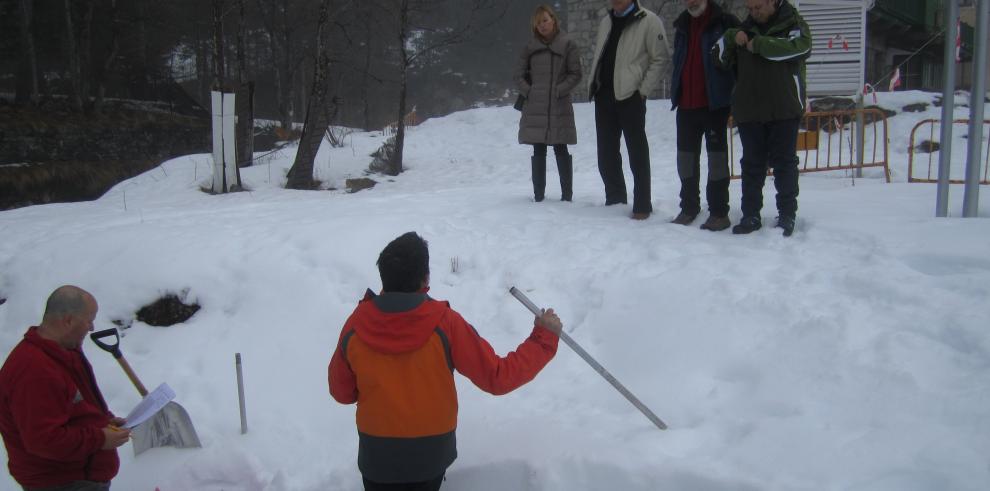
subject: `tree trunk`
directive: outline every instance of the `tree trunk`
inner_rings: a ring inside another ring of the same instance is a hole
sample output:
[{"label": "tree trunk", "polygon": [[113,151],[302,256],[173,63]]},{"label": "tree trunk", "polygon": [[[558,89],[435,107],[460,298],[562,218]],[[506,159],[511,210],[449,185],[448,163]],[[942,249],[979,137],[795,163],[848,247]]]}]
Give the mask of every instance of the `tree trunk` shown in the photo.
[{"label": "tree trunk", "polygon": [[222,18],[224,6],[224,0],[213,0],[213,51],[214,70],[213,71],[213,90],[226,91],[223,33],[223,23]]},{"label": "tree trunk", "polygon": [[368,95],[369,78],[371,59],[372,33],[370,24],[366,24],[365,29],[365,49],[364,68],[362,72],[361,95],[363,109],[362,113],[363,117],[363,129],[366,131],[371,131],[370,114],[370,103]]},{"label": "tree trunk", "polygon": [[246,81],[248,77],[246,63],[245,33],[246,27],[245,4],[244,0],[238,0],[239,8],[239,23],[237,37],[237,72],[238,90],[236,96],[237,127],[236,131],[237,151],[237,162],[239,168],[253,165],[253,152],[254,118],[253,112],[254,102],[254,83]]},{"label": "tree trunk", "polygon": [[106,91],[106,82],[107,74],[113,69],[119,50],[119,35],[120,29],[118,19],[118,4],[117,0],[110,0],[111,14],[111,35],[109,51],[100,71],[95,78],[96,89],[93,105],[93,114],[101,114]]},{"label": "tree trunk", "polygon": [[257,0],[257,4],[261,11],[265,27],[267,31],[273,76],[275,102],[279,117],[280,126],[287,130],[291,130],[293,121],[292,100],[292,88],[293,80],[290,73],[291,39],[291,30],[287,24],[288,10],[289,6],[287,1],[276,2],[272,0]]},{"label": "tree trunk", "polygon": [[396,124],[395,149],[390,163],[388,174],[395,176],[402,172],[405,129],[404,117],[406,112],[407,76],[410,62],[409,57],[407,39],[407,33],[409,17],[409,0],[402,0],[400,7],[399,36],[399,45],[401,57],[400,64],[399,96],[398,115]]},{"label": "tree trunk", "polygon": [[78,46],[76,40],[76,34],[72,14],[72,0],[64,0],[66,35],[66,48],[68,60],[68,75],[70,79],[70,91],[69,98],[73,106],[77,112],[83,112],[82,89],[82,76],[81,72],[82,68]]},{"label": "tree trunk", "polygon": [[19,0],[19,11],[20,15],[19,28],[19,42],[20,40],[18,70],[15,85],[15,103],[22,105],[35,105],[39,99],[37,60],[34,41],[33,6],[33,0]]},{"label": "tree trunk", "polygon": [[313,189],[317,184],[313,178],[313,171],[315,158],[329,123],[329,115],[327,105],[327,98],[330,63],[329,42],[329,0],[322,0],[317,27],[317,50],[312,89],[305,117],[305,123],[294,163],[288,174],[286,187],[292,189]]}]

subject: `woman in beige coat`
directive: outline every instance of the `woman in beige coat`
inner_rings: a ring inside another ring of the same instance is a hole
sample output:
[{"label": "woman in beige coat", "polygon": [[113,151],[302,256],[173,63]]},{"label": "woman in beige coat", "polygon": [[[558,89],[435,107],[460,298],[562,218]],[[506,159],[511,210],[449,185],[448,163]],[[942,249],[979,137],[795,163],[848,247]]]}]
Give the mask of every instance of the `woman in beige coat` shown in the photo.
[{"label": "woman in beige coat", "polygon": [[534,153],[531,162],[534,199],[538,202],[543,201],[545,192],[547,145],[553,146],[561,184],[561,199],[569,202],[572,198],[572,158],[567,149],[567,144],[576,144],[577,140],[571,96],[572,89],[577,86],[581,78],[581,69],[578,47],[559,27],[557,17],[552,8],[542,4],[535,10],[531,20],[533,37],[525,46],[521,52],[514,77],[520,92],[525,98],[519,129],[519,143],[533,145]]}]

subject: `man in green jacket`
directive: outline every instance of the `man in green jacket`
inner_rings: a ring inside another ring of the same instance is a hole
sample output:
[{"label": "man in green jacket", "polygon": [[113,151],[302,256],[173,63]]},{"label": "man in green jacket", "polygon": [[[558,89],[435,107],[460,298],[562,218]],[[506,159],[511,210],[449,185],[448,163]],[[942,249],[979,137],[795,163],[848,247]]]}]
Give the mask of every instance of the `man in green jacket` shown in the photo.
[{"label": "man in green jacket", "polygon": [[728,29],[713,51],[718,63],[735,70],[737,77],[732,100],[732,116],[738,128],[743,148],[742,165],[742,219],[733,229],[733,234],[748,234],[761,228],[762,193],[768,165],[773,169],[778,214],[776,226],[782,229],[784,237],[793,234],[797,209],[799,159],[796,153],[797,134],[801,118],[805,111],[805,62],[811,51],[812,39],[809,27],[794,7],[785,0],[747,0],[748,17],[739,28]]}]

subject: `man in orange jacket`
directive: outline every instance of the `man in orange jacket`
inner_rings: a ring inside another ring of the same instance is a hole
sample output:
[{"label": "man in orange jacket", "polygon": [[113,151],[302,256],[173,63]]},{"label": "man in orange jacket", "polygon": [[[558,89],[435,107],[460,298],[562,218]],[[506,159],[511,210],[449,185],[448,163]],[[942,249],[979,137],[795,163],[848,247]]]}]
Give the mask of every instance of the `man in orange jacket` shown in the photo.
[{"label": "man in orange jacket", "polygon": [[334,399],[343,404],[357,403],[356,419],[359,436],[358,464],[366,490],[438,490],[447,468],[456,458],[457,395],[453,375],[455,369],[484,391],[497,395],[505,394],[529,382],[555,356],[562,324],[551,308],[536,319],[532,333],[515,351],[503,357],[498,356],[488,342],[447,303],[429,298],[429,256],[427,242],[414,232],[408,232],[389,243],[381,253],[377,262],[382,282],[382,293],[376,296],[369,290],[345,323],[328,369],[329,389]]}]

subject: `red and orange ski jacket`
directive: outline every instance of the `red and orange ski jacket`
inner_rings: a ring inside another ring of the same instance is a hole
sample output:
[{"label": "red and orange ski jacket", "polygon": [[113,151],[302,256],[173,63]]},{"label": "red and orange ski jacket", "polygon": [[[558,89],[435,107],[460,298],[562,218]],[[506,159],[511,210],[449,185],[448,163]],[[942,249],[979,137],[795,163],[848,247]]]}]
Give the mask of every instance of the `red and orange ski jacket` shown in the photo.
[{"label": "red and orange ski jacket", "polygon": [[434,300],[424,293],[384,293],[378,296],[369,291],[344,325],[328,369],[329,389],[334,399],[343,404],[357,403],[356,419],[359,436],[358,466],[365,478],[376,482],[389,483],[425,481],[440,476],[456,457],[457,396],[453,375],[455,369],[483,390],[496,395],[505,394],[529,382],[556,354],[558,335],[536,324],[531,334],[516,350],[503,357],[498,356],[488,342],[446,302]]}]

